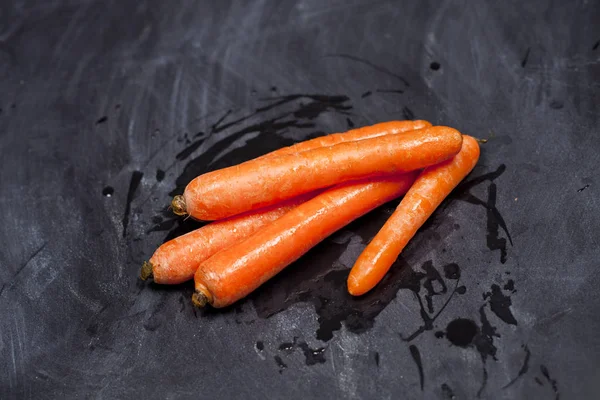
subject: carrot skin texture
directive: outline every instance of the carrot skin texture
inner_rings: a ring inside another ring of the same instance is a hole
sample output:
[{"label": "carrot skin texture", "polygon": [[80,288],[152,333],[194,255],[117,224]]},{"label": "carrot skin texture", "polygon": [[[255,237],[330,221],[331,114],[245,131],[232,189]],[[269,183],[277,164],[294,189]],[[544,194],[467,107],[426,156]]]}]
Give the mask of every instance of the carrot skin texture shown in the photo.
[{"label": "carrot skin texture", "polygon": [[[231,246],[234,243],[244,239],[266,224],[272,222],[294,207],[302,201],[308,200],[311,196],[302,196],[301,201],[288,202],[280,207],[265,210],[261,209],[258,213],[248,214],[232,217],[212,223],[165,243],[157,249],[150,260],[150,265],[142,269],[142,279],[146,279],[146,275],[153,276],[155,283],[164,284],[178,284],[193,278],[199,264],[217,252]],[[420,120],[414,121],[391,121],[355,129],[342,133],[331,134],[302,142],[276,150],[258,158],[272,157],[300,152],[320,147],[332,145],[348,141],[358,140],[430,127],[431,123]],[[143,269],[149,269],[145,274]]]},{"label": "carrot skin texture", "polygon": [[373,180],[361,180],[337,185],[294,209],[245,240],[213,256],[200,265],[194,277],[196,292],[202,293],[212,306],[218,308],[227,306],[246,296],[331,234],[354,220],[388,201],[400,196],[407,191],[417,175],[416,171],[407,174],[384,177]]},{"label": "carrot skin texture", "polygon": [[[420,129],[427,128],[432,126],[430,122],[422,120],[406,121],[391,121],[385,122],[350,130],[344,133],[336,133],[323,136],[297,143],[271,152],[241,164],[254,163],[258,160],[263,160],[280,156],[294,154],[322,147],[326,147],[346,142],[354,141],[372,138],[386,135],[397,134]],[[184,215],[188,214],[185,197],[176,195],[171,204],[172,211],[178,215]],[[200,219],[193,215],[194,218]]]},{"label": "carrot skin texture", "polygon": [[200,264],[214,254],[248,237],[266,225],[276,220],[295,207],[314,196],[313,193],[289,200],[278,205],[214,222],[164,243],[155,252],[149,261],[152,267],[152,274],[154,282],[160,284],[178,284],[193,279],[195,272]]},{"label": "carrot skin texture", "polygon": [[356,296],[362,295],[376,286],[383,278],[404,248],[420,228],[449,194],[471,171],[479,159],[480,149],[476,140],[469,136],[464,135],[462,149],[455,157],[442,163],[424,169],[388,220],[360,255],[350,272],[347,283],[349,294]]},{"label": "carrot skin texture", "polygon": [[310,150],[321,147],[326,147],[346,142],[367,139],[386,135],[395,134],[431,127],[431,123],[423,120],[389,121],[353,129],[343,133],[335,133],[300,142],[268,153],[255,159],[263,159],[270,157],[293,154]]},{"label": "carrot skin texture", "polygon": [[322,147],[298,153],[249,161],[238,165],[204,174],[191,181],[186,188],[183,195],[187,214],[201,220],[213,220],[223,218],[257,208],[261,208],[310,191],[357,179],[402,173],[423,168],[443,161],[455,155],[461,149],[462,135],[453,128],[437,126],[394,135],[389,135],[343,143],[327,147]]}]

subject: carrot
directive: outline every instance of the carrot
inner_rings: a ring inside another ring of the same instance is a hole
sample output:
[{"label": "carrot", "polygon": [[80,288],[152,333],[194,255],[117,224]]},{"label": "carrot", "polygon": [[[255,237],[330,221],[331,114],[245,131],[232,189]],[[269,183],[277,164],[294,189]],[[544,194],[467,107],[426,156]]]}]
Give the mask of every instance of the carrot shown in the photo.
[{"label": "carrot", "polygon": [[[249,236],[263,226],[275,220],[302,202],[311,198],[314,194],[310,196],[304,196],[285,203],[255,212],[237,216],[215,222],[181,236],[163,244],[155,252],[149,261],[143,263],[140,274],[142,280],[153,278],[156,283],[165,284],[178,284],[192,279],[199,264],[214,254]],[[299,152],[343,142],[391,134],[395,134],[431,126],[430,122],[417,120],[415,121],[392,121],[355,129],[342,134],[333,134],[309,140],[268,153],[261,157],[268,157]]]},{"label": "carrot", "polygon": [[377,137],[392,134],[396,134],[419,129],[427,128],[432,126],[430,122],[422,120],[406,120],[402,121],[390,121],[362,127],[350,130],[344,133],[336,133],[323,136],[297,143],[271,152],[255,159],[263,159],[267,157],[271,157],[297,153],[310,150],[317,148],[330,146],[341,143]]},{"label": "carrot", "polygon": [[152,277],[157,284],[178,284],[192,279],[199,265],[214,254],[248,237],[264,226],[276,220],[301,203],[316,195],[312,193],[295,198],[274,206],[211,223],[167,242],[161,245],[154,253],[148,262],[143,263],[140,274],[142,281]]},{"label": "carrot", "polygon": [[213,256],[200,265],[194,277],[195,285],[195,292],[192,298],[194,305],[201,307],[209,304],[218,308],[227,306],[246,296],[335,231],[380,205],[397,197],[406,192],[416,177],[416,172],[405,174],[339,184],[293,209],[277,220],[263,228],[252,236]]},{"label": "carrot", "polygon": [[297,195],[346,181],[405,172],[418,169],[441,162],[455,155],[460,149],[463,137],[457,130],[447,127],[431,127],[396,135],[388,135],[318,148],[298,153],[249,161],[242,164],[210,172],[197,177],[188,184],[182,196],[176,196],[172,203],[174,211],[179,214],[187,213],[193,217],[202,220],[213,220],[223,218],[246,211],[270,205]]},{"label": "carrot", "polygon": [[443,163],[426,168],[419,176],[391,216],[374,238],[360,255],[350,272],[347,283],[349,293],[355,296],[361,295],[367,292],[377,285],[385,275],[409,241],[441,203],[459,183],[467,176],[477,163],[480,153],[480,149],[476,140],[469,136],[464,136],[461,151],[453,158]]}]

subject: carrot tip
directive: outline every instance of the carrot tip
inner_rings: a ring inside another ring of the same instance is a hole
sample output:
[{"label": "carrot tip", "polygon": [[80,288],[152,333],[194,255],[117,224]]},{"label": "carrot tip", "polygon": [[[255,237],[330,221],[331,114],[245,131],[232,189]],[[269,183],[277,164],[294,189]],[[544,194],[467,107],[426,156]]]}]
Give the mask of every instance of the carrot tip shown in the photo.
[{"label": "carrot tip", "polygon": [[196,291],[192,296],[192,302],[196,307],[201,308],[205,307],[209,302],[209,298],[202,292],[200,291]]},{"label": "carrot tip", "polygon": [[347,289],[349,294],[355,297],[363,295],[365,293],[364,289],[361,289],[355,278],[351,276],[349,276],[347,283]]},{"label": "carrot tip", "polygon": [[145,281],[146,280],[153,277],[153,266],[151,262],[145,261],[142,265],[140,273],[140,278]]},{"label": "carrot tip", "polygon": [[176,195],[173,199],[171,203],[171,206],[175,214],[178,215],[182,216],[187,214],[186,205],[184,197],[181,195]]}]

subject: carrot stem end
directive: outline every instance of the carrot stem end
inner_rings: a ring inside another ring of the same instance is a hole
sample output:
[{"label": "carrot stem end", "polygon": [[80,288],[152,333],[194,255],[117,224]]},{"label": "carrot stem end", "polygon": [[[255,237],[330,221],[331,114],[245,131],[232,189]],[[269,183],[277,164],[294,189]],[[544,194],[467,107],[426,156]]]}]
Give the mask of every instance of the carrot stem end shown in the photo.
[{"label": "carrot stem end", "polygon": [[200,291],[196,291],[192,296],[192,302],[196,307],[201,308],[205,307],[209,302],[209,298],[202,292]]},{"label": "carrot stem end", "polygon": [[172,206],[173,212],[177,215],[182,216],[187,214],[185,199],[182,195],[176,195],[173,199],[171,203],[171,208]]},{"label": "carrot stem end", "polygon": [[140,278],[144,281],[148,279],[153,277],[153,265],[149,261],[145,261],[142,265],[140,272]]}]

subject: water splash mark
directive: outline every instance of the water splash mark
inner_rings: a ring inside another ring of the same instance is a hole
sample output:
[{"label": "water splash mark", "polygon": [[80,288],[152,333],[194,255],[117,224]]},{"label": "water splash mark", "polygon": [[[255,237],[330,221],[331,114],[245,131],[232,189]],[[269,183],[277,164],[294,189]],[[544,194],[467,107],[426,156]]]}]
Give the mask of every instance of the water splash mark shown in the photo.
[{"label": "water splash mark", "polygon": [[[477,398],[481,397],[486,387],[488,378],[487,361],[490,357],[497,362],[497,348],[494,342],[494,338],[501,336],[497,333],[497,328],[491,325],[486,313],[485,308],[489,305],[491,311],[507,324],[515,325],[518,324],[510,309],[511,303],[510,297],[504,295],[501,290],[499,285],[493,284],[491,287],[491,291],[483,294],[483,299],[488,301],[479,307],[479,313],[480,325],[478,326],[473,320],[464,318],[457,318],[451,321],[447,326],[445,331],[439,331],[435,333],[435,338],[445,338],[452,344],[462,348],[474,347],[478,352],[482,361],[482,381],[480,387],[477,392]],[[516,377],[509,382],[504,388],[510,387],[528,371],[531,354],[529,349],[526,345],[522,345],[525,352],[524,361]],[[514,292],[514,281],[510,280],[505,284],[505,290]]]},{"label": "water splash mark", "polygon": [[324,356],[326,348],[322,347],[314,349],[309,347],[307,343],[303,342],[299,342],[298,345],[301,349],[305,357],[305,361],[306,365],[314,365],[318,363],[325,363],[326,360]]},{"label": "water splash mark", "polygon": [[102,195],[106,197],[112,197],[112,196],[114,193],[114,188],[111,186],[105,186],[102,191]]},{"label": "water splash mark", "polygon": [[482,361],[482,381],[477,392],[477,398],[481,397],[486,387],[488,378],[487,363],[488,358],[496,359],[497,348],[494,343],[494,337],[501,337],[497,332],[496,328],[491,325],[485,312],[485,304],[480,307],[479,311],[480,327],[472,320],[464,318],[457,318],[451,321],[447,326],[445,332],[439,331],[435,333],[436,338],[445,338],[452,344],[462,348],[474,347],[478,352]]},{"label": "water splash mark", "polygon": [[527,65],[529,56],[530,54],[531,49],[532,48],[528,47],[524,56],[521,62],[521,66],[523,69]]},{"label": "water splash mark", "polygon": [[287,364],[285,363],[279,355],[275,355],[274,358],[275,361],[279,369],[279,373],[282,374],[284,370],[288,368]]},{"label": "water splash mark", "polygon": [[183,150],[176,154],[175,158],[180,161],[182,161],[186,159],[191,155],[201,146],[204,141],[204,138],[200,139],[199,139],[192,142],[185,148]]},{"label": "water splash mark", "polygon": [[[426,261],[422,266],[422,268],[425,272],[425,279],[423,283],[423,288],[427,291],[424,297],[426,301],[427,309],[430,314],[434,312],[433,301],[433,297],[437,295],[445,294],[447,291],[447,287],[445,282],[438,270],[433,267],[432,261]],[[441,287],[441,291],[436,291],[434,287],[434,283],[438,283]],[[444,265],[443,269],[446,271],[450,265],[453,267],[458,265],[453,263],[453,264]],[[460,279],[460,271],[455,279],[456,280]],[[448,274],[445,276],[448,277]]]},{"label": "water splash mark", "polygon": [[127,195],[126,204],[124,214],[122,220],[123,232],[122,236],[126,238],[131,208],[131,204],[135,197],[138,188],[144,174],[140,171],[134,171],[131,176],[130,183]]},{"label": "water splash mark", "polygon": [[[292,109],[283,109],[274,117],[250,124],[229,134],[226,139],[219,141],[208,148],[202,154],[188,162],[184,167],[182,174],[176,180],[176,187],[169,195],[180,194],[185,186],[195,177],[210,170],[225,167],[294,143],[292,139],[286,139],[281,136],[289,129],[293,128],[305,130],[315,128],[314,120],[325,112],[333,112],[347,116],[352,107],[348,102],[350,97],[341,95],[303,94],[290,94],[261,100],[271,102],[267,105],[259,108],[254,112],[222,125],[225,118],[221,117],[221,123],[214,125],[208,134],[189,145],[195,147],[191,152],[193,153],[203,142],[209,136],[237,126],[246,121],[268,111],[286,106],[292,106]],[[239,157],[228,157],[219,164],[215,165],[213,158],[215,154],[219,154],[227,149],[232,142],[250,133],[257,133],[258,136],[247,141],[243,154],[235,154]],[[264,140],[263,135],[269,135],[269,141]],[[181,152],[178,158],[182,158]]]},{"label": "water splash mark", "polygon": [[411,345],[410,344],[409,349],[411,356],[417,367],[419,375],[420,387],[422,392],[424,389],[424,377],[422,359],[420,353],[416,345]]},{"label": "water splash mark", "polygon": [[516,290],[514,285],[515,283],[513,279],[509,279],[503,287],[504,290],[512,293],[516,293]]},{"label": "water splash mark", "polygon": [[[346,290],[347,268],[339,262],[340,257],[345,253],[349,245],[353,246],[368,239],[360,237],[355,231],[377,231],[381,225],[389,216],[384,209],[376,209],[368,216],[360,218],[347,226],[344,231],[327,239],[262,286],[261,290],[250,294],[246,301],[251,301],[259,318],[269,318],[296,303],[311,303],[317,315],[318,328],[315,334],[316,339],[326,342],[332,339],[335,331],[339,330],[344,325],[348,331],[357,334],[365,333],[374,326],[376,317],[397,295],[400,289],[407,289],[417,293],[425,286],[427,298],[444,293],[448,290],[440,274],[428,263],[424,264],[423,271],[415,271],[401,256],[375,290],[359,297],[350,296]],[[455,272],[455,276],[460,276],[460,272]],[[459,268],[456,264],[451,269]]]},{"label": "water splash mark", "polygon": [[525,353],[525,357],[523,363],[516,376],[508,383],[504,386],[503,385],[502,389],[506,389],[512,386],[513,385],[528,372],[529,368],[529,363],[531,355],[531,351],[529,350],[528,346],[524,345],[522,345],[522,347]]},{"label": "water splash mark", "polygon": [[[288,129],[293,128],[305,131],[305,139],[322,135],[323,133],[314,131],[314,119],[327,112],[332,112],[347,116],[352,108],[349,97],[344,95],[304,94],[290,94],[290,95],[259,99],[268,103],[247,115],[231,120],[232,110],[228,110],[213,123],[207,133],[201,131],[194,135],[194,139],[175,156],[175,162],[164,171],[167,172],[180,161],[184,161],[197,152],[209,137],[227,130],[233,131],[224,138],[211,145],[199,155],[187,162],[182,172],[175,180],[175,188],[168,194],[172,196],[181,193],[187,184],[194,178],[210,170],[223,168],[294,143],[295,141],[282,136]],[[157,217],[161,220],[146,232],[169,231],[163,242],[198,228],[203,225],[191,219],[182,219],[167,211],[163,210]],[[247,140],[243,149],[228,150],[232,142],[254,132],[259,135]],[[270,118],[240,127],[243,123],[259,117],[270,110],[277,114]],[[229,151],[226,157],[215,160],[213,156]],[[267,134],[268,140],[264,139]]]},{"label": "water splash mark", "polygon": [[577,190],[578,193],[582,192],[591,186],[589,185],[591,184],[586,184],[585,186]]},{"label": "water splash mark", "polygon": [[292,342],[285,342],[280,344],[278,350],[287,354],[291,354],[298,348],[301,350],[305,358],[305,365],[310,366],[317,364],[321,364],[326,362],[325,355],[326,348],[324,347],[314,348],[316,349],[311,348],[306,342],[298,340],[298,337],[294,337]]},{"label": "water splash mark", "polygon": [[446,399],[450,400],[454,400],[457,398],[456,397],[453,391],[447,383],[443,383],[441,386],[442,393]]},{"label": "water splash mark", "polygon": [[[494,171],[471,179],[461,184],[454,190],[449,199],[453,198],[486,208],[487,223],[486,244],[491,251],[499,250],[501,255],[500,260],[503,265],[507,260],[507,239],[511,246],[514,245],[505,220],[496,206],[497,198],[497,185],[493,182],[506,171],[506,167],[503,163]],[[491,182],[488,188],[488,199],[485,201],[473,195],[470,191],[470,189],[486,181]],[[499,232],[501,228],[506,236],[506,238],[500,237]],[[443,207],[449,205],[448,198]]]},{"label": "water splash mark", "polygon": [[500,288],[497,284],[491,284],[491,291],[483,294],[483,298],[488,300],[492,312],[499,318],[506,323],[512,325],[518,325],[518,324],[510,308],[512,304],[511,297],[503,294]]},{"label": "water splash mark", "polygon": [[230,109],[228,110],[227,110],[225,114],[218,119],[215,123],[211,125],[211,131],[214,132],[219,132],[220,127],[219,129],[220,124],[224,122],[227,117],[232,113],[232,110]]},{"label": "water splash mark", "polygon": [[479,328],[473,320],[464,318],[456,318],[447,325],[445,332],[436,332],[436,337],[441,338],[446,337],[451,344],[460,347],[465,348],[471,345],[476,336],[479,332]]},{"label": "water splash mark", "polygon": [[562,101],[558,100],[552,100],[550,104],[550,108],[555,110],[559,110],[563,108],[564,108],[564,104]]},{"label": "water splash mark", "polygon": [[415,116],[412,110],[406,106],[404,106],[402,110],[404,118],[407,120],[414,120],[415,118]]},{"label": "water splash mark", "polygon": [[552,389],[555,395],[555,400],[559,400],[560,396],[560,394],[558,388],[558,384],[556,379],[551,378],[548,368],[544,365],[540,365],[540,369],[544,377],[551,386]]},{"label": "water splash mark", "polygon": [[479,310],[481,325],[480,331],[474,341],[475,346],[479,353],[482,360],[482,382],[476,396],[480,398],[486,387],[488,378],[487,365],[486,366],[488,357],[497,360],[496,356],[497,348],[494,344],[494,337],[500,337],[495,327],[492,326],[487,318],[485,311],[485,305],[482,305]]},{"label": "water splash mark", "polygon": [[506,239],[499,237],[499,227],[501,226],[505,232],[512,247],[513,244],[512,239],[509,233],[504,220],[500,214],[496,206],[497,192],[497,187],[495,183],[492,183],[488,188],[488,200],[486,204],[487,214],[487,228],[486,243],[488,248],[493,251],[496,250],[500,250],[501,254],[501,263],[505,263],[507,259],[507,248]]},{"label": "water splash mark", "polygon": [[[419,304],[420,314],[423,324],[419,327],[410,335],[406,337],[401,336],[404,341],[411,342],[425,332],[433,330],[435,321],[446,308],[456,293],[460,282],[460,270],[457,264],[453,263],[444,266],[444,270],[447,271],[446,276],[456,278],[454,288],[440,309],[433,315],[432,297],[447,293],[447,287],[439,272],[435,269],[429,260],[421,267],[427,272],[424,274],[414,273],[417,281],[418,282],[425,277],[423,287],[427,291],[424,296],[427,306],[426,310],[419,292],[421,286],[418,284],[412,287],[413,294]],[[433,288],[433,282],[438,282],[441,286],[441,290],[436,292]]]},{"label": "water splash mark", "polygon": [[544,384],[542,380],[538,377],[535,377],[534,380],[539,386],[544,386]]},{"label": "water splash mark", "polygon": [[402,89],[377,89],[376,92],[379,93],[398,94],[403,94],[405,91]]}]

